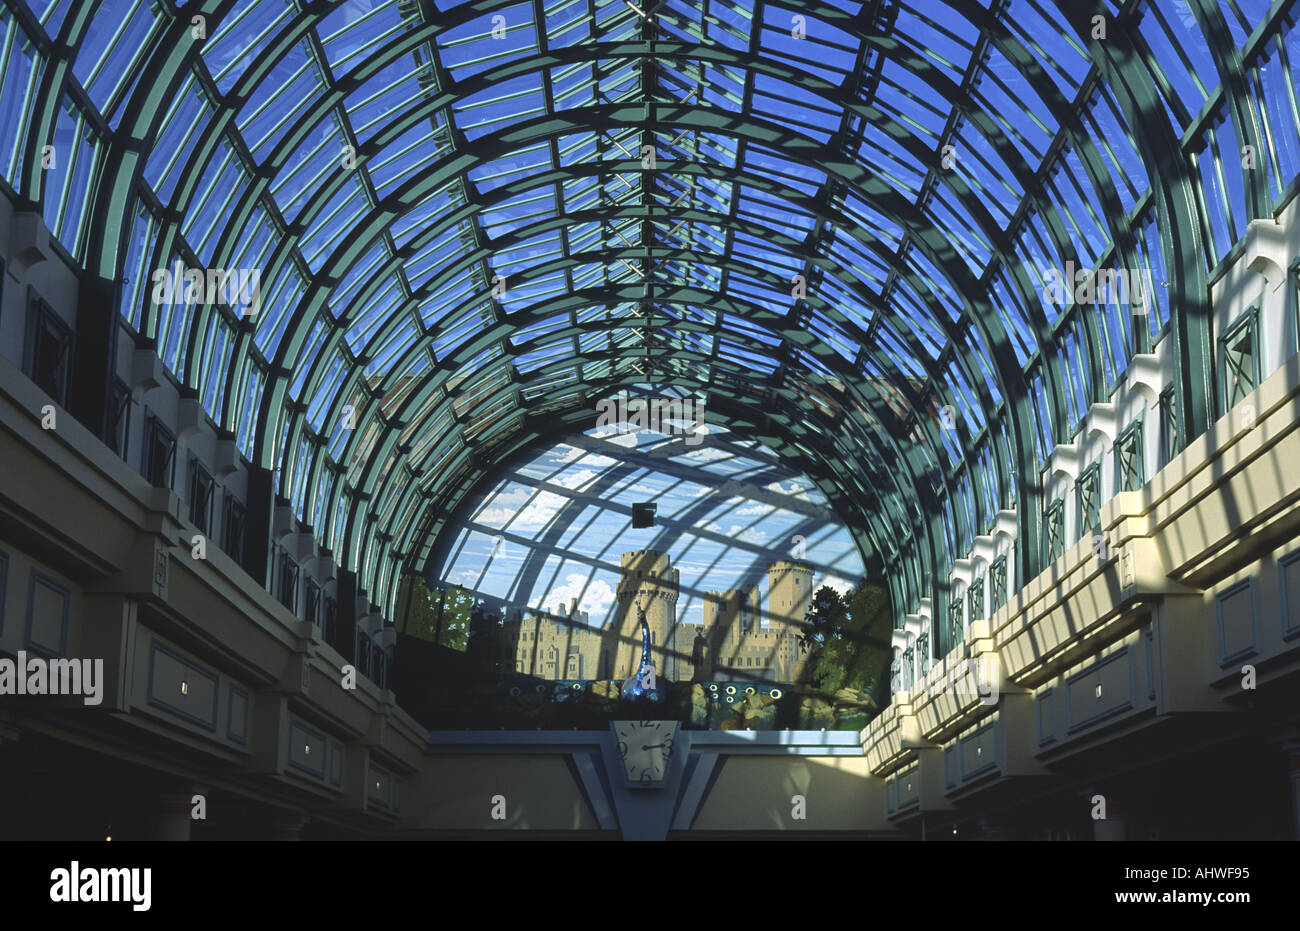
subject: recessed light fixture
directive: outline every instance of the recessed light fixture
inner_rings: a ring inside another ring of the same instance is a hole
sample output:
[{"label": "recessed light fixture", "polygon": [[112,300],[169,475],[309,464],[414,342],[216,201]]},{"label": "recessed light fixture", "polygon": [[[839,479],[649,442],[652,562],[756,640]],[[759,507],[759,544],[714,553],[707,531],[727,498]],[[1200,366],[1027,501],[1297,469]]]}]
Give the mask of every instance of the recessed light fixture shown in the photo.
[{"label": "recessed light fixture", "polygon": [[184,680],[180,684],[180,691],[182,695],[188,695],[188,682]]}]

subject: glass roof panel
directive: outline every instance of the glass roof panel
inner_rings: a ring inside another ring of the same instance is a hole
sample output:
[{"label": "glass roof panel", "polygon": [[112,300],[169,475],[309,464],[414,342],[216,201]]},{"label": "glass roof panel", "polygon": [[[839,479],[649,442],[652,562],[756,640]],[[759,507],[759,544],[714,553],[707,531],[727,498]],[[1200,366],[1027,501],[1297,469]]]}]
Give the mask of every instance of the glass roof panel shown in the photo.
[{"label": "glass roof panel", "polygon": [[1073,99],[1091,67],[1088,54],[1058,10],[1055,3],[1038,0],[1011,0],[1001,14],[1009,29],[1030,52],[1048,76],[1058,87],[1066,99]]},{"label": "glass roof panel", "polygon": [[[427,552],[429,539],[376,540],[385,519],[424,528],[433,495],[462,495],[472,469],[571,417],[594,394],[648,372],[730,404],[841,495],[863,541],[895,519],[941,515],[957,551],[988,514],[992,475],[1029,450],[992,449],[1030,435],[1037,455],[1068,439],[1052,411],[1073,421],[1167,331],[1171,276],[1206,274],[1252,221],[1276,209],[1300,161],[1295,102],[1300,66],[1290,19],[1262,0],[1228,0],[1203,15],[1224,17],[1228,30],[1204,33],[1184,1],[1107,4],[1118,39],[1107,58],[1046,0],[1009,0],[975,16],[970,5],[671,0],[662,3],[349,1],[316,6],[280,0],[237,2],[189,58],[156,47],[177,10],[136,0],[104,0],[90,25],[66,17],[70,3],[41,1],[0,11],[0,110],[12,134],[0,157],[6,184],[37,209],[73,261],[116,257],[120,311],[246,450],[275,465],[279,486],[346,562],[362,553]],[[145,284],[160,256],[191,263],[259,269],[262,308],[247,324],[217,303],[154,304]],[[1114,300],[1084,309],[1043,295],[1046,270],[1116,261],[1134,255],[1153,279],[1145,321]],[[1207,249],[1175,263],[1157,218],[1171,204],[1193,204]],[[1242,170],[1235,121],[1249,112],[1268,148],[1263,176]],[[961,410],[961,429],[935,440],[910,408],[943,402]],[[1154,153],[1184,166],[1174,191],[1152,190]],[[891,488],[871,463],[897,461],[903,437],[916,436]],[[51,141],[27,137],[35,126],[52,133],[57,165],[23,164]],[[1246,74],[1222,91],[1215,62],[1245,58]],[[337,429],[344,401],[368,411],[355,432]],[[47,89],[41,79],[56,64],[75,80]],[[365,581],[378,596],[390,575],[376,566]],[[131,242],[107,242],[120,215]],[[664,474],[646,473],[646,488],[673,488]],[[410,384],[428,374],[427,390],[405,403]],[[1025,394],[1037,408],[1037,426],[1022,419]],[[1211,45],[1230,35],[1242,56]]]},{"label": "glass roof panel", "polygon": [[286,24],[294,14],[294,6],[281,0],[252,0],[235,7],[230,16],[222,20],[216,31],[202,44],[201,53],[222,94],[227,94],[241,75],[256,64],[262,53],[273,39],[278,29]]},{"label": "glass roof panel", "polygon": [[483,70],[538,52],[537,37],[532,3],[521,3],[514,5],[505,5],[491,12],[455,25],[439,34],[437,42],[440,60],[455,81],[461,82]]}]

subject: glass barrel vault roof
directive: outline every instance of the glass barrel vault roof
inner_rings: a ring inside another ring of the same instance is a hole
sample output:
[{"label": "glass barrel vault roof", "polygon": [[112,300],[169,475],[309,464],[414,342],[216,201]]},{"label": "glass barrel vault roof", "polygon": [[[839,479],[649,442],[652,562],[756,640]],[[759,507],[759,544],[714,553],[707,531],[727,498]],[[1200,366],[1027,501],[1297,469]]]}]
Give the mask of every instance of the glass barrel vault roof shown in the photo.
[{"label": "glass barrel vault roof", "polygon": [[[1184,437],[1207,425],[1206,283],[1252,219],[1272,215],[1299,172],[1296,4],[1258,0],[1147,0],[1103,3],[694,0],[507,2],[204,0],[185,6],[140,0],[7,0],[0,10],[2,59],[0,173],[17,200],[38,209],[72,261],[113,285],[120,313],[257,465],[275,470],[276,489],[379,600],[392,596],[400,569],[422,567],[486,464],[505,461],[545,438],[588,428],[596,400],[631,384],[703,392],[733,433],[760,441],[816,481],[874,566],[898,569],[899,594],[913,604],[1004,510],[1015,509],[1022,539],[1037,540],[1041,465],[1056,443],[1068,442],[1088,405],[1109,398],[1133,356],[1171,338]],[[160,304],[150,299],[151,272],[179,261],[190,267],[260,270],[260,305],[253,315],[219,303]],[[1067,266],[1150,269],[1147,304],[1064,304],[1045,293],[1043,270]],[[1029,545],[1017,575],[1032,575],[1038,547]]]}]

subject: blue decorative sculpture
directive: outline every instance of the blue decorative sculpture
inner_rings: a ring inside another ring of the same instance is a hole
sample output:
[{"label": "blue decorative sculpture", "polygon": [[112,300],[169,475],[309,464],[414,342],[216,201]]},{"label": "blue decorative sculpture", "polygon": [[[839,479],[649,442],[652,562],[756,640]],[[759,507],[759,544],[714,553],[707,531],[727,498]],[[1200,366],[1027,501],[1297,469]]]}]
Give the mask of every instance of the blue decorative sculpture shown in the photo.
[{"label": "blue decorative sculpture", "polygon": [[636,606],[643,639],[641,661],[638,671],[624,681],[620,694],[623,701],[638,702],[664,703],[664,691],[659,687],[651,654],[650,633],[645,614],[638,599]]}]

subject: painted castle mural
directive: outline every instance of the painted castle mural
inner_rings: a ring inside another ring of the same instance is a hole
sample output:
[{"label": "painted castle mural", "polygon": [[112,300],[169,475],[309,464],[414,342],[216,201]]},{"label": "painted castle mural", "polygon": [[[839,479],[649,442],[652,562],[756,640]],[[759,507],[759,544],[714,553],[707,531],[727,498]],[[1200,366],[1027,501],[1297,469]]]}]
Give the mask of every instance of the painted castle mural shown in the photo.
[{"label": "painted castle mural", "polygon": [[494,641],[495,664],[500,673],[559,680],[622,679],[629,675],[641,657],[637,605],[645,612],[651,635],[652,657],[660,675],[672,681],[700,681],[718,678],[775,682],[798,681],[805,657],[798,642],[811,600],[813,569],[803,563],[781,560],[768,566],[768,605],[761,605],[759,585],[705,594],[702,624],[678,622],[679,573],[667,554],[652,550],[639,550],[621,554],[616,616],[609,628],[589,628],[587,613],[578,611],[576,598],[570,605],[515,613],[503,622],[489,617],[480,629]]},{"label": "painted castle mural", "polygon": [[880,581],[865,580],[844,596],[828,586],[812,591],[813,567],[801,561],[777,560],[766,567],[767,595],[763,599],[760,579],[748,579],[736,590],[704,592],[699,624],[679,620],[680,573],[665,552],[638,549],[621,555],[612,616],[605,626],[593,626],[577,600],[518,611],[484,602],[458,586],[429,587],[416,575],[403,582],[398,636],[408,662],[395,667],[395,687],[414,716],[429,728],[599,729],[632,713],[621,691],[640,670],[642,636],[638,614],[644,612],[652,662],[663,704],[634,710],[636,715],[676,720],[693,729],[862,729],[886,702],[892,626],[888,592]]}]

